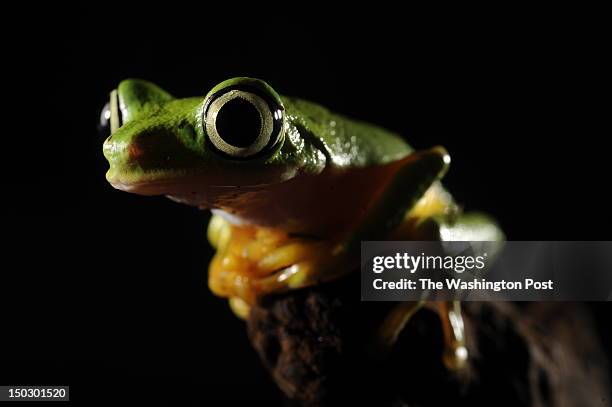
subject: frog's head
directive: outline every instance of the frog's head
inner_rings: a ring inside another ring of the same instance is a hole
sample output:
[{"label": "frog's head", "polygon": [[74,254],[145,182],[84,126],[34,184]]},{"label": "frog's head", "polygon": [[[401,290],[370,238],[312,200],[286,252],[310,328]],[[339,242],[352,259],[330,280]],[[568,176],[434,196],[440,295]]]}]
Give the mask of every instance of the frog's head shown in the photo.
[{"label": "frog's head", "polygon": [[116,188],[142,194],[160,194],[171,195],[200,192],[210,187],[248,186],[277,183],[291,178],[301,171],[320,171],[325,159],[316,148],[307,146],[301,138],[292,135],[281,98],[269,85],[260,80],[249,78],[233,78],[218,84],[204,97],[177,99],[159,87],[147,81],[131,79],[122,81],[111,94],[111,99],[102,113],[102,120],[108,122],[111,134],[104,143],[104,154],[110,165],[107,175],[108,181]]}]

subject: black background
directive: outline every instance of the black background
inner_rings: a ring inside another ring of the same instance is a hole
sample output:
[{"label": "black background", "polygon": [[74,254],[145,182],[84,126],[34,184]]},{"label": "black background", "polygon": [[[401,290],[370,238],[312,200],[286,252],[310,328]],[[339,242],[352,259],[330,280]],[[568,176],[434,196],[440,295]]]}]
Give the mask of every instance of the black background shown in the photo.
[{"label": "black background", "polygon": [[[467,209],[483,209],[498,218],[510,240],[609,240],[608,161],[605,99],[603,26],[596,20],[597,10],[431,10],[427,12],[368,12],[361,16],[333,15],[328,10],[260,11],[196,9],[188,6],[142,12],[99,3],[91,9],[44,10],[33,7],[19,15],[7,13],[3,33],[4,103],[2,217],[4,264],[0,267],[1,384],[69,384],[73,399],[207,399],[219,395],[230,405],[253,400],[277,402],[281,399],[248,344],[244,327],[230,312],[224,300],[213,297],[206,288],[205,273],[211,250],[204,237],[207,214],[160,197],[138,197],[113,190],[104,179],[106,167],[96,129],[99,113],[111,90],[125,77],[150,79],[179,97],[203,95],[220,80],[240,75],[264,78],[280,93],[313,100],[341,113],[385,126],[404,135],[417,149],[444,144],[454,160],[444,183]],[[606,343],[610,343],[605,304],[592,305]]]}]

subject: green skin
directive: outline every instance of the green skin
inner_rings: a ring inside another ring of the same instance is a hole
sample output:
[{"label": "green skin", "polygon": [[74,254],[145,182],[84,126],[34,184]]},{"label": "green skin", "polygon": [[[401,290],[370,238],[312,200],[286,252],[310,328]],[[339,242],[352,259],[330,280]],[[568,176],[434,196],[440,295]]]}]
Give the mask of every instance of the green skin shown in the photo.
[{"label": "green skin", "polygon": [[[104,154],[110,165],[106,178],[115,188],[142,195],[166,195],[177,201],[205,208],[221,210],[232,221],[280,228],[292,233],[322,237],[345,233],[345,239],[356,244],[361,239],[381,238],[399,223],[403,215],[424,193],[443,176],[450,161],[447,152],[440,147],[416,153],[397,135],[376,126],[348,119],[316,104],[295,98],[280,96],[266,83],[252,78],[233,78],[219,84],[204,97],[177,99],[150,82],[133,79],[121,81],[117,89],[118,103],[121,109],[123,122],[104,143]],[[206,143],[207,135],[202,113],[208,97],[227,86],[256,84],[284,109],[284,135],[270,151],[254,158],[233,159],[218,153]],[[479,237],[483,240],[499,240],[502,234],[491,220],[481,215],[470,215],[466,218],[452,220],[453,225],[463,223],[476,226],[463,227],[469,237]],[[489,230],[483,236],[470,234],[475,230]],[[449,219],[437,221],[440,226],[448,227]],[[439,238],[440,233],[436,228],[429,237]]]}]

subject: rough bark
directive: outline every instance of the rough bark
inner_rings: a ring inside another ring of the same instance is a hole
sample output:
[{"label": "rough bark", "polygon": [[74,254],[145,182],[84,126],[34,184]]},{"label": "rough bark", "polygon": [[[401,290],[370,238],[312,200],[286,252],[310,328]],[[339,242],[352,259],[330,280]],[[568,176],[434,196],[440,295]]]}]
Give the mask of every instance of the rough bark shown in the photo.
[{"label": "rough bark", "polygon": [[449,372],[441,362],[442,336],[438,315],[428,309],[420,310],[403,331],[394,351],[382,360],[371,353],[372,334],[391,304],[381,303],[362,303],[358,297],[358,280],[351,278],[340,282],[269,298],[251,311],[248,323],[249,338],[265,365],[282,391],[296,404],[310,405],[435,406],[443,405],[498,406],[607,406],[610,402],[606,358],[601,348],[588,313],[581,304],[535,303],[520,305],[508,303],[463,303],[470,358],[469,366],[459,372]]}]

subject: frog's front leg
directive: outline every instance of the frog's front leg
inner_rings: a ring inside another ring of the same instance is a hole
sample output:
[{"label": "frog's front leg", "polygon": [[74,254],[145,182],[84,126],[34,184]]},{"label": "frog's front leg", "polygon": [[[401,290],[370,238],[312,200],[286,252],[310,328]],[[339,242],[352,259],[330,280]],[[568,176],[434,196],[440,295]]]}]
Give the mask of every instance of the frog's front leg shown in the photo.
[{"label": "frog's front leg", "polygon": [[294,237],[280,230],[246,225],[239,226],[233,225],[218,215],[213,215],[209,224],[208,235],[210,242],[217,250],[209,268],[209,287],[214,294],[229,298],[232,310],[241,318],[247,318],[250,306],[256,303],[257,299],[266,295],[314,284],[336,278],[340,271],[322,273],[321,270],[345,270],[347,269],[330,267],[341,257],[339,253],[334,254],[333,243],[312,238]]}]

